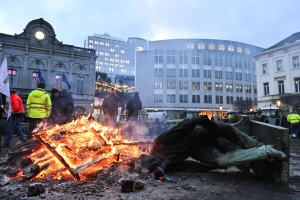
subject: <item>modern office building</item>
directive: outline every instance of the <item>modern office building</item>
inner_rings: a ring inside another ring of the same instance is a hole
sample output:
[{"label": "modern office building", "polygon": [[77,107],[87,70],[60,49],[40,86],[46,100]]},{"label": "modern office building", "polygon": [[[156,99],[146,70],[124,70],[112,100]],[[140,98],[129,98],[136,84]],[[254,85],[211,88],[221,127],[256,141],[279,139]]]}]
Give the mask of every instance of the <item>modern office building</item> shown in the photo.
[{"label": "modern office building", "polygon": [[177,118],[180,111],[185,109],[192,110],[196,109],[201,110],[201,114],[211,116],[216,113],[217,117],[222,117],[224,111],[235,109],[232,104],[235,100],[243,100],[250,99],[257,102],[257,76],[255,66],[255,60],[253,55],[261,52],[263,48],[239,42],[224,40],[202,39],[170,39],[172,40],[148,41],[148,51],[140,51],[136,53],[136,91],[138,91],[143,104],[143,108],[148,111],[167,111],[170,118]]},{"label": "modern office building", "polygon": [[92,36],[88,36],[87,41],[87,47],[96,50],[96,56],[98,56],[96,63],[96,96],[103,97],[106,93],[111,87],[115,87],[120,92],[130,92],[134,91],[135,81],[135,75],[136,67],[135,63],[136,55],[136,51],[142,51],[147,49],[147,41],[143,39],[139,38],[130,38],[126,41],[122,39],[110,36],[107,32],[104,34],[95,34]]},{"label": "modern office building", "polygon": [[[300,67],[299,63],[300,49],[300,32],[297,32],[272,46],[259,53],[255,55],[256,61],[257,81],[260,85],[258,87],[258,108],[267,107],[273,104],[279,99],[280,95],[291,93],[296,93],[300,92]],[[286,109],[290,109],[287,106]]]},{"label": "modern office building", "polygon": [[[10,88],[15,88],[24,101],[26,101],[28,94],[37,87],[38,75],[39,71],[46,83],[46,90],[50,92],[52,88],[67,89],[72,94],[76,108],[87,111],[91,109],[91,105],[94,101],[95,87],[95,66],[96,54],[95,50],[78,47],[71,45],[64,44],[57,39],[55,32],[51,24],[41,18],[29,22],[21,34],[9,35],[4,33],[0,33],[0,60],[1,64],[5,57],[7,57]],[[71,87],[69,90],[68,86],[62,80],[63,75],[66,77]]]}]

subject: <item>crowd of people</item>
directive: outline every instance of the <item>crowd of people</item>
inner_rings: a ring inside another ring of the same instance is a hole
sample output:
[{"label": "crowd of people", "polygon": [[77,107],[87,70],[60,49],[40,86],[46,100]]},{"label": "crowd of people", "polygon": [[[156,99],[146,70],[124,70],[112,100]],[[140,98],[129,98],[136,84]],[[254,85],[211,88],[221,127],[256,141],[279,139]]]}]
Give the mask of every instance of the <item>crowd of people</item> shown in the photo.
[{"label": "crowd of people", "polygon": [[[40,126],[52,126],[56,124],[64,124],[72,121],[72,117],[74,109],[74,103],[72,95],[68,93],[66,89],[60,90],[53,88],[50,95],[45,89],[46,85],[47,84],[40,82],[35,90],[31,91],[27,98],[26,105],[26,113],[23,103],[16,90],[12,89],[10,91],[10,95],[11,115],[8,119],[8,123],[6,131],[6,135],[3,146],[5,147],[9,147],[12,140],[12,136],[16,135],[22,143],[32,139],[32,133]],[[20,121],[22,117],[26,117],[28,121],[28,124],[27,139],[22,129]],[[2,113],[5,107],[1,104]]]}]

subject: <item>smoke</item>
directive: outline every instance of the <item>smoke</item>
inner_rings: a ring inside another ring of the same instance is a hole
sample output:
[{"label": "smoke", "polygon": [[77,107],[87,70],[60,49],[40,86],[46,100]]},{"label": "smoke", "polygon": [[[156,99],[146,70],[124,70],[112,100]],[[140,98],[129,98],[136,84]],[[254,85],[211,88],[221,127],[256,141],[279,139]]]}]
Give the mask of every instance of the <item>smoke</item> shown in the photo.
[{"label": "smoke", "polygon": [[123,134],[126,138],[130,140],[141,141],[148,141],[146,137],[145,137],[146,135],[149,131],[146,124],[137,120],[128,120],[124,126],[123,124],[122,130],[121,130]]}]

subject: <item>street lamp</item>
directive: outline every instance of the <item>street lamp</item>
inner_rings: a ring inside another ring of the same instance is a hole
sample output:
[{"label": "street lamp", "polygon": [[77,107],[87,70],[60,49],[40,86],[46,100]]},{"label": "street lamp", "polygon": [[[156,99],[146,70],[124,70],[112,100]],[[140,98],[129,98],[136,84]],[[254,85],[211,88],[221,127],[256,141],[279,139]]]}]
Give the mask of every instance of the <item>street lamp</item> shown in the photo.
[{"label": "street lamp", "polygon": [[280,108],[280,106],[281,102],[279,101],[277,101],[277,107]]}]

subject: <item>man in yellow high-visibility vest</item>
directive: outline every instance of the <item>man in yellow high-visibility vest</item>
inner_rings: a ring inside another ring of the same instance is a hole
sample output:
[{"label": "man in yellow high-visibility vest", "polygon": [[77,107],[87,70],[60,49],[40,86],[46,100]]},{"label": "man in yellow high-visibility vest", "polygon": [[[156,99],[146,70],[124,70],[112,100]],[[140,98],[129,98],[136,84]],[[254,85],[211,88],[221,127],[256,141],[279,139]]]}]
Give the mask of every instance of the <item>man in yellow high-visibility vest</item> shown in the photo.
[{"label": "man in yellow high-visibility vest", "polygon": [[298,113],[297,113],[295,109],[293,109],[293,111],[287,116],[287,120],[291,125],[290,130],[291,136],[292,138],[296,138],[299,130],[300,124],[300,117]]}]

